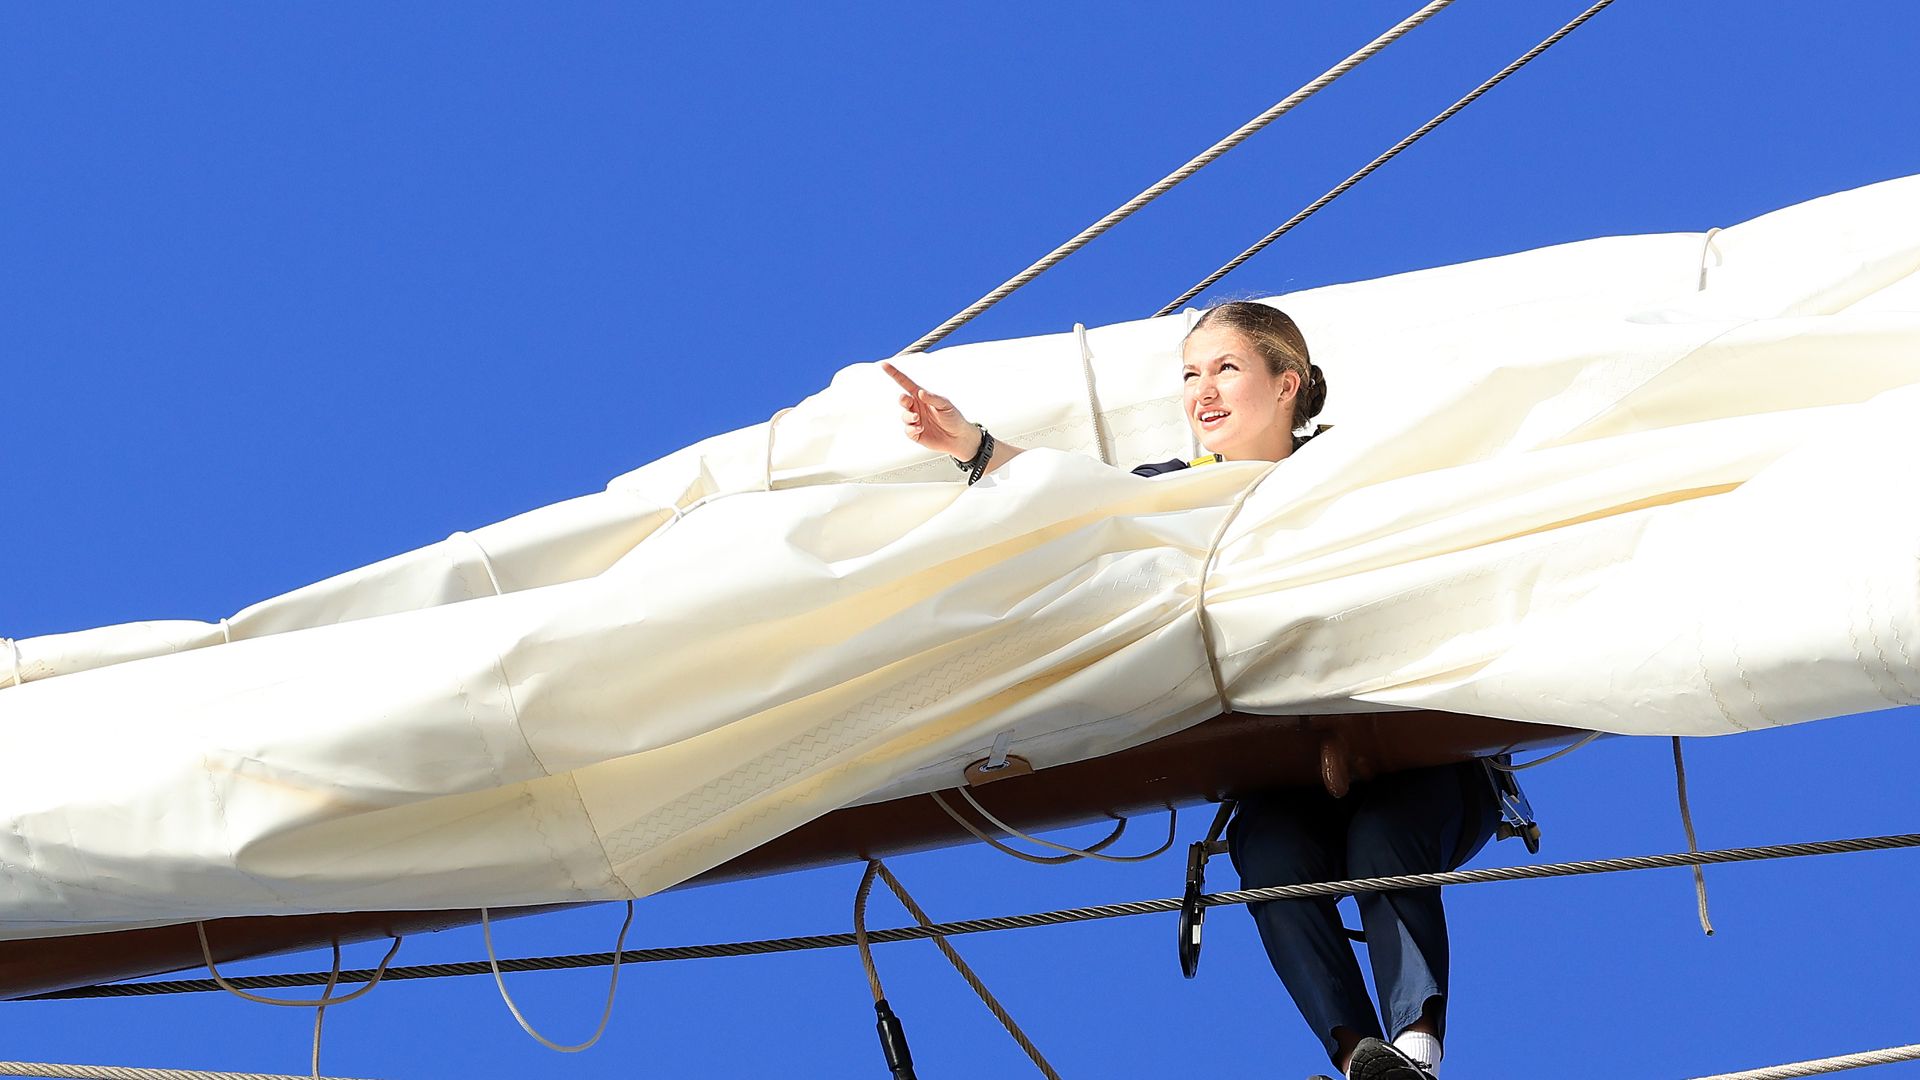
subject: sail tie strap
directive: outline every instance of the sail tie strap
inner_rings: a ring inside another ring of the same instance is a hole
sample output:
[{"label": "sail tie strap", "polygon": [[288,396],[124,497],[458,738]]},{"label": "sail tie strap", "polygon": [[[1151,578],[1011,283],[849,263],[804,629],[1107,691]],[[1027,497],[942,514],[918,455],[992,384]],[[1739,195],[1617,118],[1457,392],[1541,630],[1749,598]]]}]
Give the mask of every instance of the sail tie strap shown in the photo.
[{"label": "sail tie strap", "polygon": [[1112,211],[1057,248],[903,349],[902,354],[924,351],[978,315],[1040,275],[1215,160],[1447,7],[1452,0],[1433,0],[1362,48],[1251,120],[1191,160]]},{"label": "sail tie strap", "polygon": [[24,681],[24,664],[18,640],[10,637],[4,639],[11,651],[12,663],[12,669],[8,686],[12,687],[21,685]]},{"label": "sail tie strap", "polygon": [[1337,198],[1386,163],[1394,158],[1565,37],[1614,1],[1600,0],[1556,32],[1397,143],[1251,246],[1155,312],[1155,317],[1172,313]]}]

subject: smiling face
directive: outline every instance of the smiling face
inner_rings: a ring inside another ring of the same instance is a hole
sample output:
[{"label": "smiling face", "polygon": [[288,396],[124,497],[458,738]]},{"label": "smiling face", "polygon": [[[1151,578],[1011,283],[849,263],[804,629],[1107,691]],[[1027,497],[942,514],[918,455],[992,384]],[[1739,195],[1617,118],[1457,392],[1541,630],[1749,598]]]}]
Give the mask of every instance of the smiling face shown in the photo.
[{"label": "smiling face", "polygon": [[1301,384],[1298,373],[1284,369],[1277,377],[1246,334],[1227,326],[1202,324],[1187,337],[1183,349],[1183,404],[1188,421],[1204,448],[1229,460],[1281,460],[1292,452],[1293,405]]}]

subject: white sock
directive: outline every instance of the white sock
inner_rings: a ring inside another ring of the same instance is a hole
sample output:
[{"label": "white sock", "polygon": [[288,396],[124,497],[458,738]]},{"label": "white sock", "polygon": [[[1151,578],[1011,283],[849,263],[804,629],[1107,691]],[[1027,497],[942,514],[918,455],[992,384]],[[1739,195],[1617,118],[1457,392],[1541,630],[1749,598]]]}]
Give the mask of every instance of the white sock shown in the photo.
[{"label": "white sock", "polygon": [[1428,1072],[1433,1073],[1437,1078],[1442,1054],[1441,1042],[1434,1035],[1415,1031],[1404,1031],[1393,1040],[1393,1046],[1418,1062],[1423,1063]]}]

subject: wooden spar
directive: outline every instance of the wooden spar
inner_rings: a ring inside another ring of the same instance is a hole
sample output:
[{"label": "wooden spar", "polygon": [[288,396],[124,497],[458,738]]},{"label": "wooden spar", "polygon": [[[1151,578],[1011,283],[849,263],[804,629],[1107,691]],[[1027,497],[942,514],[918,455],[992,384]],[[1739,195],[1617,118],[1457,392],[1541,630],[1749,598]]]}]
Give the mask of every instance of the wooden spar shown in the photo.
[{"label": "wooden spar", "polygon": [[[1477,755],[1554,746],[1582,733],[1570,729],[1443,713],[1409,712],[1280,718],[1231,713],[1127,751],[994,781],[976,796],[997,816],[1028,833],[1188,806],[1273,787],[1322,786],[1335,793],[1375,775],[1469,759]],[[836,810],[679,886],[712,884],[974,842],[925,795]],[[201,952],[192,923],[100,933],[0,942],[0,1001],[54,990],[201,967]],[[479,921],[476,909],[225,918],[206,923],[216,963],[325,946],[336,938],[344,943],[449,929]],[[494,916],[534,914],[573,904],[495,911]]]}]

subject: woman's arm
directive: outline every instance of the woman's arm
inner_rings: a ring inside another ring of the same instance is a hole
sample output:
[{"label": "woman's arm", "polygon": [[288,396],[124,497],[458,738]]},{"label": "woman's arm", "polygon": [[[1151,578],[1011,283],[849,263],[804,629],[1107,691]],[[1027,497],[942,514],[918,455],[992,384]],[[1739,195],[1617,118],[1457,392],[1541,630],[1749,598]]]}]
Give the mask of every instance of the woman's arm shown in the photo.
[{"label": "woman's arm", "polygon": [[[926,390],[890,363],[882,362],[882,367],[903,389],[900,399],[902,418],[908,437],[926,449],[947,454],[961,461],[971,460],[979,450],[981,439],[980,428],[966,419],[949,399]],[[992,454],[983,473],[992,472],[1023,452],[1023,448],[996,439]]]}]

